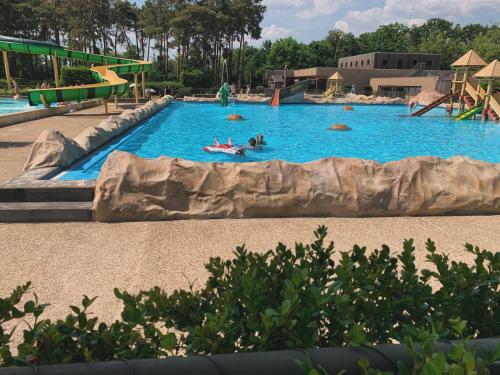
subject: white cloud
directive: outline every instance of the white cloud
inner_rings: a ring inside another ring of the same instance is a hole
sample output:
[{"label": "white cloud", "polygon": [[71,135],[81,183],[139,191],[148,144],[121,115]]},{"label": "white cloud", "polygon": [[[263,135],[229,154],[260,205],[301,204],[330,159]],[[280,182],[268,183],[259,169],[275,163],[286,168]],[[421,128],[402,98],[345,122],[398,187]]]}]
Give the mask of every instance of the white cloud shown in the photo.
[{"label": "white cloud", "polygon": [[425,23],[426,20],[422,18],[414,18],[407,20],[407,25],[410,26],[414,25],[416,26],[420,26]]},{"label": "white cloud", "polygon": [[264,0],[264,4],[268,7],[277,8],[281,8],[300,7],[305,5],[306,1],[307,0]]},{"label": "white cloud", "polygon": [[262,29],[262,34],[261,32],[262,38],[260,39],[268,40],[266,39],[273,40],[274,40],[287,37],[291,35],[292,34],[292,30],[288,28],[281,27],[275,24],[273,24],[269,26],[264,26]]},{"label": "white cloud", "polygon": [[384,4],[380,6],[357,10],[347,12],[341,20],[336,22],[346,22],[350,27],[351,31],[357,33],[374,30],[381,25],[395,22],[399,22],[408,25],[421,25],[427,19],[433,17],[438,17],[447,19],[456,22],[458,18],[475,15],[479,12],[486,12],[489,14],[500,14],[500,0],[494,0],[413,0],[410,2],[406,0],[385,0]]},{"label": "white cloud", "polygon": [[335,22],[335,29],[337,29],[345,32],[349,32],[350,30],[349,24],[348,22],[344,20],[340,20]]},{"label": "white cloud", "polygon": [[330,15],[335,14],[348,0],[309,0],[307,4],[304,9],[297,13],[297,17],[302,18],[308,19],[313,18],[320,16]]}]

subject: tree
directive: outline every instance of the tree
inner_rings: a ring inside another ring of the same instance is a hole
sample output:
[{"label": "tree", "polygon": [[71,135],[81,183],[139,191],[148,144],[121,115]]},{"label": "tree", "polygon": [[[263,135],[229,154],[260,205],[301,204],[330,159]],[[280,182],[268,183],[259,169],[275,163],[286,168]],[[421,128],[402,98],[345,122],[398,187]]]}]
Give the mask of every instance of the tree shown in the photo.
[{"label": "tree", "polygon": [[410,35],[408,26],[398,23],[394,23],[380,26],[375,32],[362,33],[359,37],[358,41],[360,53],[379,52],[403,52],[408,50],[410,45]]},{"label": "tree", "polygon": [[313,57],[308,45],[298,42],[292,37],[282,39],[278,40],[273,43],[267,56],[266,65],[271,69],[283,69],[286,64],[288,69],[299,69],[309,67],[313,64]]},{"label": "tree", "polygon": [[493,61],[495,59],[500,59],[500,27],[496,26],[492,26],[485,34],[481,33],[474,38],[471,45],[474,50],[487,62]]}]

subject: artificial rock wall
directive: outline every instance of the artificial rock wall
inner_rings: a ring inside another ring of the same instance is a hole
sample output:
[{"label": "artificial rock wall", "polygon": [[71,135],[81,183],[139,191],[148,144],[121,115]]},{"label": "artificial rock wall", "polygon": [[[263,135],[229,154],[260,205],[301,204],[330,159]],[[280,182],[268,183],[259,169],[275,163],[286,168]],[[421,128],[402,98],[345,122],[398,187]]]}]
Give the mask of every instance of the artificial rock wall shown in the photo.
[{"label": "artificial rock wall", "polygon": [[110,221],[228,218],[333,216],[351,217],[462,214],[500,214],[500,164],[489,163],[461,157],[442,159],[434,157],[417,157],[381,164],[374,161],[357,159],[329,158],[303,164],[297,164],[280,161],[271,161],[255,163],[203,163],[165,157],[154,159],[143,159],[125,152],[115,151],[109,156],[98,178],[94,203],[94,214],[98,221]]},{"label": "artificial rock wall", "polygon": [[138,124],[146,118],[159,111],[169,104],[172,99],[169,95],[162,98],[148,102],[142,106],[132,110],[126,110],[118,116],[111,116],[95,126],[86,128],[73,139],[65,137],[61,132],[54,130],[44,130],[33,144],[29,157],[23,168],[25,172],[33,169],[49,167],[67,167],[80,158],[94,151],[112,139]]}]

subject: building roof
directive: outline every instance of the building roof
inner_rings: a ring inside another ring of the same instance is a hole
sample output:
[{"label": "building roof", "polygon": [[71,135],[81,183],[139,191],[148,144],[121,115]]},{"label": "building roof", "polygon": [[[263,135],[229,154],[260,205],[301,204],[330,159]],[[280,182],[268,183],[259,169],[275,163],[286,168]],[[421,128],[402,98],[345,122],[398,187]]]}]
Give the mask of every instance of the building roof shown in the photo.
[{"label": "building roof", "polygon": [[441,56],[441,54],[437,53],[414,52],[392,52],[374,51],[376,52],[371,52],[357,55],[347,56],[339,58],[339,60],[342,59],[356,58],[366,56],[368,56],[376,54],[389,55],[397,55],[418,56]]},{"label": "building roof", "polygon": [[486,62],[474,51],[473,50],[469,50],[469,51],[458,59],[453,63],[450,65],[453,67],[478,67],[485,66]]},{"label": "building roof", "polygon": [[330,78],[329,76],[329,80],[343,80],[343,77],[337,72],[335,72]]},{"label": "building roof", "polygon": [[494,60],[474,75],[474,77],[479,78],[500,78],[500,63],[498,60]]},{"label": "building roof", "polygon": [[270,79],[274,82],[283,83],[284,81],[284,80],[283,76],[279,75],[271,75],[271,78]]}]

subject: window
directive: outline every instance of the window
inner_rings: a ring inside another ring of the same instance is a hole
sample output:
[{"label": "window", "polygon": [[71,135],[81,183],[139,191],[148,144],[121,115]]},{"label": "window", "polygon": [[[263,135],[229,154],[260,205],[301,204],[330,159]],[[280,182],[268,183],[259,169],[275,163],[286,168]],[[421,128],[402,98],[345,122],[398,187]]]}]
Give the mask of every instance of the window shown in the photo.
[{"label": "window", "polygon": [[361,60],[361,66],[365,65],[364,64],[364,60]]},{"label": "window", "polygon": [[341,63],[340,65],[341,69],[343,67],[343,63]]},{"label": "window", "polygon": [[400,59],[398,59],[397,62],[397,69],[402,69],[403,67],[403,61]]},{"label": "window", "polygon": [[367,59],[367,64],[369,67],[370,63],[370,59]]},{"label": "window", "polygon": [[382,65],[383,67],[387,66],[388,61],[386,60],[388,59],[382,59]]},{"label": "window", "polygon": [[356,67],[358,67],[358,61],[356,61],[355,64]]},{"label": "window", "polygon": [[350,67],[352,67],[352,60],[350,63]]}]

